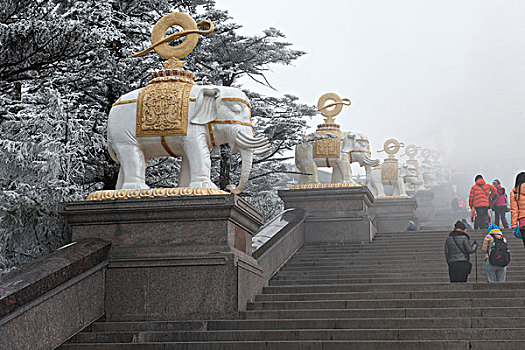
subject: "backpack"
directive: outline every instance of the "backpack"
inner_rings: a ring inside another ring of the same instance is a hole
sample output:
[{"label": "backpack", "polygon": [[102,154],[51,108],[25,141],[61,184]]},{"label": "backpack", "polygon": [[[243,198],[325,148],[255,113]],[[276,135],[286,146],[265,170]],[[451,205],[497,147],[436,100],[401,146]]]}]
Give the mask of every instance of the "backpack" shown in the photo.
[{"label": "backpack", "polygon": [[494,266],[498,266],[503,267],[507,266],[510,262],[510,253],[507,244],[502,238],[498,238],[491,234],[494,240],[489,257],[489,263]]}]

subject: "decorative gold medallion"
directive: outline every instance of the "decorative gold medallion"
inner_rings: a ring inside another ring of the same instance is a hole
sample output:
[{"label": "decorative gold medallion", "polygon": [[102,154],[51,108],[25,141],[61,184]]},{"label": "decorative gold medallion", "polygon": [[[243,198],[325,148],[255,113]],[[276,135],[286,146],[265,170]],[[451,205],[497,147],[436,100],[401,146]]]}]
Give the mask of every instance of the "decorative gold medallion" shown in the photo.
[{"label": "decorative gold medallion", "polygon": [[170,81],[150,84],[141,90],[137,99],[136,132],[136,136],[178,136],[187,134],[189,101],[192,84],[181,82]]},{"label": "decorative gold medallion", "polygon": [[313,158],[339,158],[340,154],[340,138],[324,138],[326,139],[315,140],[313,148]]},{"label": "decorative gold medallion", "polygon": [[146,189],[124,190],[111,190],[97,191],[88,195],[87,200],[90,201],[105,200],[128,199],[151,198],[161,198],[185,196],[213,195],[228,194],[230,193],[221,190],[212,188],[190,187],[179,187],[175,188],[164,188]]}]

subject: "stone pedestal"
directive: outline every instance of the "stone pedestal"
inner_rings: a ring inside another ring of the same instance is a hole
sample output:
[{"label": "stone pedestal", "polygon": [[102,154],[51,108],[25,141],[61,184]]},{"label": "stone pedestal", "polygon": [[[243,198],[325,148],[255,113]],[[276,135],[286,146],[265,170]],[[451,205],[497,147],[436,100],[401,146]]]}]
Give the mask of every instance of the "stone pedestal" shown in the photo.
[{"label": "stone pedestal", "polygon": [[433,203],[434,193],[430,190],[423,190],[421,191],[406,191],[410,196],[415,197],[417,204],[417,208],[415,213],[420,223],[427,222],[431,221],[435,214],[435,207]]},{"label": "stone pedestal", "polygon": [[453,193],[452,185],[448,183],[436,185],[430,187],[430,188],[434,194],[434,200],[433,200],[435,207],[441,211],[445,210],[448,211],[451,209],[451,202],[454,196],[454,191]]},{"label": "stone pedestal", "polygon": [[282,190],[277,192],[284,202],[285,209],[296,208],[304,210],[304,239],[305,243],[335,243],[368,242],[372,240],[376,232],[369,216],[369,208],[374,200],[373,196],[366,186],[357,186],[355,187],[327,188]]},{"label": "stone pedestal", "polygon": [[375,198],[371,211],[371,216],[373,217],[373,221],[379,233],[388,233],[405,231],[410,221],[412,221],[419,227],[418,220],[415,213],[417,208],[417,203],[415,198],[411,197],[384,197],[380,198]]},{"label": "stone pedestal", "polygon": [[235,317],[239,311],[244,310],[248,301],[261,290],[265,282],[261,269],[251,255],[251,238],[263,221],[262,216],[245,201],[234,195],[205,196],[127,200],[79,202],[64,204],[60,210],[72,226],[73,240],[85,238],[100,238],[112,243],[106,275],[105,304],[107,321],[160,320],[227,318]]}]

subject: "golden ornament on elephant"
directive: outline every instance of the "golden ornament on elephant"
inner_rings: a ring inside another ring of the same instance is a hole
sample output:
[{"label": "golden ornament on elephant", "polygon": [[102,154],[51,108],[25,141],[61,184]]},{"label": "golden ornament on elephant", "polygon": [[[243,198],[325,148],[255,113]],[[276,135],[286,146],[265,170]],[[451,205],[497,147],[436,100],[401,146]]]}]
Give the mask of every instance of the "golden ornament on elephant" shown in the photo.
[{"label": "golden ornament on elephant", "polygon": [[313,150],[313,158],[326,158],[328,163],[328,158],[340,158],[340,149],[341,135],[340,126],[335,123],[334,117],[338,115],[341,112],[344,105],[350,105],[351,103],[348,98],[342,98],[338,95],[334,93],[326,93],[318,99],[318,111],[325,117],[324,124],[319,124],[316,133],[323,138],[318,140],[315,140]]},{"label": "golden ornament on elephant", "polygon": [[398,160],[393,156],[400,151],[400,147],[404,145],[400,143],[394,138],[386,140],[383,147],[383,149],[378,152],[385,152],[388,154],[388,158],[384,160],[381,170],[381,180],[397,181],[399,177],[399,165]]}]

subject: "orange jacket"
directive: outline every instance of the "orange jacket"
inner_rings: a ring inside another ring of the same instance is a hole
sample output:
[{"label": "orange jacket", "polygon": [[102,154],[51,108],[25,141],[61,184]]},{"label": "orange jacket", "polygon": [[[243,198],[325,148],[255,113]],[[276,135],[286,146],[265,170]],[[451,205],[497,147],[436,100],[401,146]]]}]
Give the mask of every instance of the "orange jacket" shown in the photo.
[{"label": "orange jacket", "polygon": [[511,227],[513,228],[518,227],[518,220],[525,217],[525,184],[522,184],[519,193],[520,191],[519,200],[518,197],[518,192],[516,188],[512,190],[510,194],[511,216]]},{"label": "orange jacket", "polygon": [[469,198],[469,207],[489,207],[489,197],[494,197],[497,193],[497,189],[492,185],[486,184],[483,178],[477,180],[475,185],[471,187]]}]

